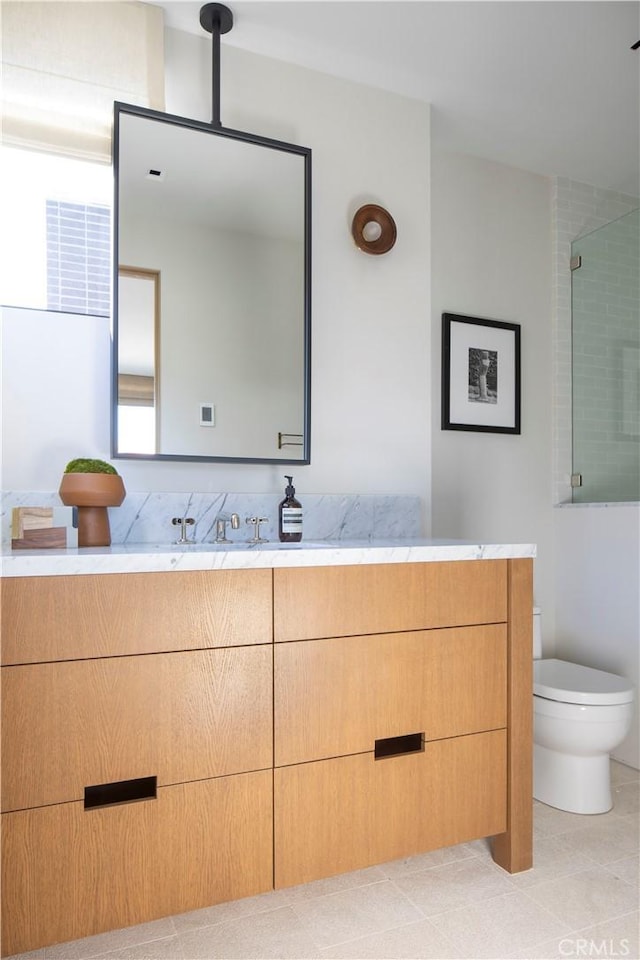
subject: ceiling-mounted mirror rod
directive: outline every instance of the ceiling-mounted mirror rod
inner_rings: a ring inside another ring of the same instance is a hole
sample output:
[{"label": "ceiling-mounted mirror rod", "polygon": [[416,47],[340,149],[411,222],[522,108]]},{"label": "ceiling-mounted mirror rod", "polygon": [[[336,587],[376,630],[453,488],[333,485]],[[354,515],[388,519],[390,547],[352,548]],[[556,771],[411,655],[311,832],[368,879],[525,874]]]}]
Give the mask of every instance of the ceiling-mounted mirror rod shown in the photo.
[{"label": "ceiling-mounted mirror rod", "polygon": [[218,128],[222,126],[220,112],[220,36],[230,31],[233,25],[233,15],[231,10],[223,4],[217,3],[210,3],[203,6],[200,11],[200,23],[203,28],[212,35],[212,125]]}]

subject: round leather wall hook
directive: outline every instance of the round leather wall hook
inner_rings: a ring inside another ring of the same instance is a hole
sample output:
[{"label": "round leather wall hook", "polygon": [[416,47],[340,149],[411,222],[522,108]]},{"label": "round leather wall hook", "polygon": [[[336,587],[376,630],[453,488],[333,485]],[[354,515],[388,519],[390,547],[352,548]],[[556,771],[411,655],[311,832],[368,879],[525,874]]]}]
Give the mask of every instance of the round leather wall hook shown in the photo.
[{"label": "round leather wall hook", "polygon": [[389,251],[396,242],[397,232],[395,221],[388,211],[376,204],[366,204],[359,208],[354,216],[352,223],[352,235],[357,247],[364,252],[375,255],[383,254]]}]

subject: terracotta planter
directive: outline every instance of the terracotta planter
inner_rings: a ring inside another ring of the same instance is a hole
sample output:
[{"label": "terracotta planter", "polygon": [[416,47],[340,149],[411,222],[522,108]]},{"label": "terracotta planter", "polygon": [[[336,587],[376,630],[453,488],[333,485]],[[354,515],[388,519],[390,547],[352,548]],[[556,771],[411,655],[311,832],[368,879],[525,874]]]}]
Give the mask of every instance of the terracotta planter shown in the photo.
[{"label": "terracotta planter", "polygon": [[64,505],[78,507],[78,543],[79,547],[94,546],[109,546],[111,542],[110,528],[107,507],[120,505],[124,500],[126,493],[122,478],[117,474],[65,473],[60,484],[59,495]]}]

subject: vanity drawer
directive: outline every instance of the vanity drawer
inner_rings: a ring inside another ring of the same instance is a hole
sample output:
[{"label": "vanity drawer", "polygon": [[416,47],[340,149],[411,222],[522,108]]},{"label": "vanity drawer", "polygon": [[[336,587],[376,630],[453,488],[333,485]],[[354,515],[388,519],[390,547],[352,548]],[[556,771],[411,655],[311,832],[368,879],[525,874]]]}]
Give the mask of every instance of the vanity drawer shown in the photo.
[{"label": "vanity drawer", "polygon": [[276,769],[274,784],[275,829],[275,887],[286,887],[445,846],[505,832],[506,826],[506,732],[493,731],[426,744],[424,752],[376,760],[371,753],[320,761]]},{"label": "vanity drawer", "polygon": [[84,787],[153,776],[162,785],[272,767],[272,647],[256,645],[247,647],[2,667],[2,810],[12,810],[84,798]]},{"label": "vanity drawer", "polygon": [[274,569],[274,640],[284,641],[380,633],[501,622],[507,620],[507,560],[469,561],[288,568]]},{"label": "vanity drawer", "polygon": [[275,715],[274,741],[276,766],[373,750],[376,740],[420,732],[429,741],[506,726],[507,625],[493,625],[307,641],[277,645],[274,652],[274,681]]},{"label": "vanity drawer", "polygon": [[218,902],[254,895],[272,889],[272,773],[267,771],[161,788],[155,800],[85,810],[82,803],[71,803],[2,815],[2,951],[5,956],[33,950],[43,945],[70,940],[212,905]]},{"label": "vanity drawer", "polygon": [[1,581],[3,641],[2,663],[11,664],[238,645],[270,643],[272,638],[272,572],[265,569],[112,574],[45,577],[7,578]]}]

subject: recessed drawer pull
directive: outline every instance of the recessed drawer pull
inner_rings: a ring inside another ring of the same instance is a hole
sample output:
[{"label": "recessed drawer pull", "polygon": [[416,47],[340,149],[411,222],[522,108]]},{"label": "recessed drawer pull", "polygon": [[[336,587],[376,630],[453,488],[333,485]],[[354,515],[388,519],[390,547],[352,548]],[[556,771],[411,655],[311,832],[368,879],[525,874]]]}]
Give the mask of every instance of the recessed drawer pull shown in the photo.
[{"label": "recessed drawer pull", "polygon": [[424,751],[424,732],[420,732],[401,736],[375,740],[375,750],[374,755],[376,760],[391,757],[420,752]]},{"label": "recessed drawer pull", "polygon": [[157,794],[157,775],[130,780],[87,786],[84,791],[84,808],[89,809],[149,799],[155,799]]}]

